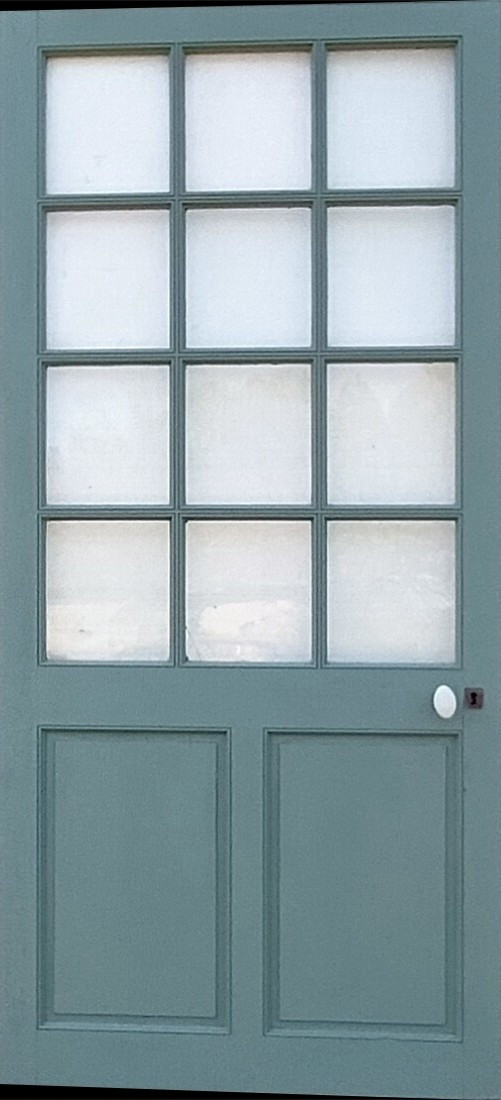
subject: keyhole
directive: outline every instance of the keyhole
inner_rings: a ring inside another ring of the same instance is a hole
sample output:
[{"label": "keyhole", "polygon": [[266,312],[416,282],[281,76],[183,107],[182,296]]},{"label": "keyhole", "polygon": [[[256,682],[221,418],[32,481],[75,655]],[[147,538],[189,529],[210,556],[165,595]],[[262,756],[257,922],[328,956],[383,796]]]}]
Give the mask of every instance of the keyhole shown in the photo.
[{"label": "keyhole", "polygon": [[465,691],[465,705],[471,709],[482,709],[484,702],[484,691],[480,688],[475,689],[473,688],[467,688]]}]

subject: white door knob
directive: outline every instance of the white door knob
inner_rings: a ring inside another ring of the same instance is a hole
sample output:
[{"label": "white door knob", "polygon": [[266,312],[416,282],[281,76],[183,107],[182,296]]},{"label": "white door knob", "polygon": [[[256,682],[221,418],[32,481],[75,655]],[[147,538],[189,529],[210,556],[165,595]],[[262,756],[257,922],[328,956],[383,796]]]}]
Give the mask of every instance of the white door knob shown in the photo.
[{"label": "white door knob", "polygon": [[455,714],[457,707],[457,699],[453,690],[448,685],[439,685],[436,689],[433,695],[433,706],[438,716],[444,719],[449,719]]}]

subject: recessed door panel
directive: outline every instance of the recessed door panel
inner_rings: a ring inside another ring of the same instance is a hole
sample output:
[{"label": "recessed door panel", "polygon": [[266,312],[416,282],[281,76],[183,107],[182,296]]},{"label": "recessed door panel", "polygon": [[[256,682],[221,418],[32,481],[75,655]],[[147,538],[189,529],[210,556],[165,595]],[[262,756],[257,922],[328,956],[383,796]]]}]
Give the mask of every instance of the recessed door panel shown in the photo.
[{"label": "recessed door panel", "polygon": [[457,739],[406,736],[308,735],[270,735],[268,750],[269,778],[269,965],[270,1027],[308,1034],[336,1033],[354,1037],[362,1031],[390,1035],[456,1032],[460,1019],[456,1002],[459,932],[458,881],[444,873],[444,867],[457,870],[460,832]]},{"label": "recessed door panel", "polygon": [[222,1028],[227,1015],[227,963],[228,929],[226,919],[227,883],[227,772],[225,766],[225,735],[143,731],[93,731],[43,732],[44,790],[41,821],[45,840],[42,888],[45,897],[43,942],[40,974],[41,1026],[78,1024],[105,1028],[139,1026]]}]

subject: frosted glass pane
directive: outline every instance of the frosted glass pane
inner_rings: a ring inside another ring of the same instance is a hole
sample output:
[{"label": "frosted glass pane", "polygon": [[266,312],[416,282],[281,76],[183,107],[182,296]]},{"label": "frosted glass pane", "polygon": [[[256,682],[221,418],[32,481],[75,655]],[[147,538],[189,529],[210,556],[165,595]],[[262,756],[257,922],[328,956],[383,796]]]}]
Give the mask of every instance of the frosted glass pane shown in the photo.
[{"label": "frosted glass pane", "polygon": [[453,363],[352,363],[348,364],[331,364],[328,368],[328,487],[329,501],[335,503],[420,503],[437,504],[455,502],[455,369]]},{"label": "frosted glass pane", "polygon": [[453,48],[420,49],[392,49],[331,51],[328,61],[328,179],[330,187],[344,188],[415,187],[446,187],[454,184],[455,168],[455,52]]},{"label": "frosted glass pane", "polygon": [[98,55],[92,56],[50,58],[47,65],[47,189],[49,193],[155,192],[169,190],[169,65],[167,57],[138,55]]},{"label": "frosted glass pane", "polygon": [[332,661],[415,663],[453,662],[455,656],[455,523],[451,521],[336,521],[329,524],[328,551],[328,658]]},{"label": "frosted glass pane", "polygon": [[310,212],[302,208],[254,209],[214,209],[192,210],[187,213],[187,344],[192,347],[248,347],[305,346],[311,343],[311,279]]},{"label": "frosted glass pane", "polygon": [[60,521],[47,524],[47,655],[49,659],[88,660],[166,660],[169,655],[169,523],[162,521]]},{"label": "frosted glass pane", "polygon": [[195,54],[188,57],[186,63],[186,175],[188,190],[242,190],[308,188],[311,184],[311,92],[310,55],[304,52],[239,53]]},{"label": "frosted glass pane", "polygon": [[309,522],[264,521],[260,522],[232,521],[190,522],[187,526],[187,658],[196,661],[265,662],[298,662],[311,660],[311,532]]},{"label": "frosted glass pane", "polygon": [[238,365],[209,366],[190,366],[187,371],[187,433],[186,458],[187,500],[191,503],[308,503],[311,498],[311,441],[310,368],[305,365]]},{"label": "frosted glass pane", "polygon": [[77,366],[52,368],[47,371],[47,499],[49,503],[109,503],[114,504],[167,502],[169,498],[169,374],[167,366]]},{"label": "frosted glass pane", "polygon": [[338,346],[452,345],[455,338],[455,210],[451,206],[357,207],[330,209],[329,215],[329,344]]},{"label": "frosted glass pane", "polygon": [[163,210],[106,211],[51,212],[47,219],[47,347],[52,348],[114,348],[165,347],[169,342],[169,214]]}]

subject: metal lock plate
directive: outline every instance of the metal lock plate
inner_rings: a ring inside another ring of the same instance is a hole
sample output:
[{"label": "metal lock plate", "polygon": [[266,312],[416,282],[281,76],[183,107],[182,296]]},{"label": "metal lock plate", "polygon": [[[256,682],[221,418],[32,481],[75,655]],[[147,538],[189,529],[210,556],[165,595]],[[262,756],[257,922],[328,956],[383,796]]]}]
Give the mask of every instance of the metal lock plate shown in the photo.
[{"label": "metal lock plate", "polygon": [[484,690],[481,688],[465,688],[465,706],[469,709],[482,709],[484,704]]}]

